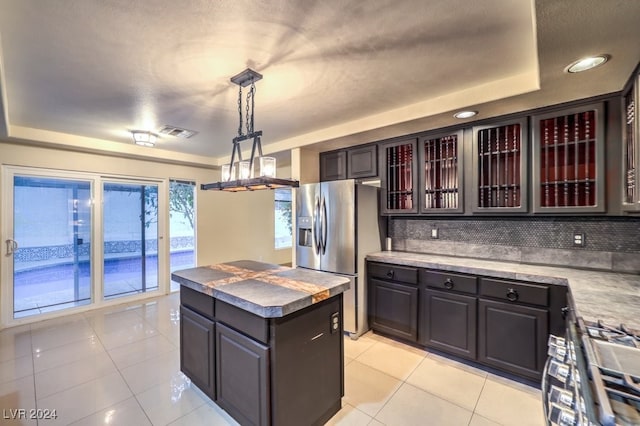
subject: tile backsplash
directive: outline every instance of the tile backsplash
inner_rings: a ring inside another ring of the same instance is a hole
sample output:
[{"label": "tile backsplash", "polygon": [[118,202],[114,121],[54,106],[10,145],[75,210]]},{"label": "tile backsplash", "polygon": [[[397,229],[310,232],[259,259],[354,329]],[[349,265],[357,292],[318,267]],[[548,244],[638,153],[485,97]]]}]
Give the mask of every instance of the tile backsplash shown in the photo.
[{"label": "tile backsplash", "polygon": [[[577,267],[635,273],[640,272],[640,218],[630,217],[593,217],[575,218],[556,217],[452,218],[439,219],[425,218],[396,218],[389,218],[389,234],[393,240],[393,249],[398,250],[432,253],[540,264]],[[574,246],[574,234],[583,234],[584,246]],[[437,239],[432,238],[432,229],[437,229]]]}]

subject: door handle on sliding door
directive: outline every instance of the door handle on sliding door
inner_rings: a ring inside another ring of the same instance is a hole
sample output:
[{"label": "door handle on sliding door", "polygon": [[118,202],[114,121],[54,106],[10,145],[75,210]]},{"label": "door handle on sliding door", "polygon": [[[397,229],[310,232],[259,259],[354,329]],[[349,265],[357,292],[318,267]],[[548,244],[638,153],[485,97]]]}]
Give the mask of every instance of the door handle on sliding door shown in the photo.
[{"label": "door handle on sliding door", "polygon": [[6,252],[6,256],[8,257],[15,253],[15,252],[18,248],[18,244],[15,240],[11,239],[9,239],[5,240],[7,248]]}]

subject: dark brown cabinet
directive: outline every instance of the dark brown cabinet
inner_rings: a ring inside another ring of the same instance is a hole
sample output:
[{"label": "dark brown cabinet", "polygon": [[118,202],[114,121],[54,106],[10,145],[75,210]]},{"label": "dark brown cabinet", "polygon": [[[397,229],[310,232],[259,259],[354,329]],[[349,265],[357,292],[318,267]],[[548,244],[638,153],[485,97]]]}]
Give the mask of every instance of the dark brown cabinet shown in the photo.
[{"label": "dark brown cabinet", "polygon": [[479,287],[478,344],[478,359],[482,362],[519,375],[535,379],[540,379],[546,356],[548,335],[550,331],[549,318],[550,295],[556,292],[546,285],[490,278],[481,278]]},{"label": "dark brown cabinet", "polygon": [[371,278],[369,290],[371,293],[371,317],[370,324],[373,329],[388,334],[404,338],[411,341],[417,341],[417,321],[418,299],[418,288],[414,286],[372,279]]},{"label": "dark brown cabinet", "polygon": [[181,305],[180,310],[180,364],[181,370],[191,379],[193,383],[212,399],[216,399],[215,364],[214,366],[215,352],[215,322]]},{"label": "dark brown cabinet", "polygon": [[421,298],[419,331],[420,343],[426,346],[433,347],[469,359],[476,359],[476,335],[477,301],[476,297],[477,283],[477,277],[467,275],[421,269],[419,275]]},{"label": "dark brown cabinet", "polygon": [[473,210],[477,212],[527,212],[527,118],[514,120],[490,125],[473,127],[474,191],[474,202]]},{"label": "dark brown cabinet", "polygon": [[463,161],[463,134],[461,130],[444,134],[436,134],[422,137],[418,144],[418,162],[420,166],[419,187],[420,213],[432,213],[436,214],[453,213],[461,213],[463,209],[463,172],[464,168]]},{"label": "dark brown cabinet", "polygon": [[501,302],[480,298],[478,302],[479,313],[478,318],[478,361],[524,377],[540,380],[546,358],[547,342],[549,333],[548,316],[548,310],[510,303]]},{"label": "dark brown cabinet", "polygon": [[347,150],[347,179],[357,179],[377,177],[378,173],[377,166],[378,166],[377,149],[377,144],[370,144],[361,147],[353,148]]},{"label": "dark brown cabinet", "polygon": [[346,151],[333,151],[320,154],[320,181],[342,180],[347,178],[346,158],[347,156]]},{"label": "dark brown cabinet", "polygon": [[427,289],[422,293],[422,317],[420,325],[420,343],[426,346],[433,347],[465,358],[476,359],[476,318],[477,302],[475,297],[468,296]]},{"label": "dark brown cabinet", "polygon": [[418,212],[417,156],[417,139],[389,142],[380,144],[380,166],[381,188],[381,214],[414,214]]},{"label": "dark brown cabinet", "polygon": [[369,324],[371,328],[377,331],[402,338],[416,343],[418,339],[418,302],[417,269],[392,265],[370,263],[368,267],[369,279],[368,283],[369,301]]},{"label": "dark brown cabinet", "polygon": [[378,169],[377,144],[368,144],[352,148],[320,153],[320,181],[327,181],[349,179],[360,179],[378,177]]},{"label": "dark brown cabinet", "polygon": [[630,82],[624,90],[623,99],[623,162],[622,166],[623,174],[623,199],[622,206],[624,211],[633,212],[640,212],[640,185],[639,181],[640,159],[640,109],[638,106],[638,99],[640,99],[640,71],[636,71]]},{"label": "dark brown cabinet", "polygon": [[344,350],[342,314],[343,303],[341,294],[322,301],[283,317],[264,318],[182,285],[181,289],[180,358],[181,371],[199,388],[242,425],[278,425],[325,424],[341,407],[341,398],[344,394]]},{"label": "dark brown cabinet", "polygon": [[563,335],[565,323],[563,311],[567,304],[567,287],[560,285],[542,284],[487,277],[479,277],[469,274],[389,264],[378,262],[367,262],[369,301],[369,324],[373,330],[394,336],[409,342],[415,343],[487,365],[529,379],[540,380],[546,356],[547,340],[550,333]]},{"label": "dark brown cabinet", "polygon": [[604,109],[602,104],[593,104],[560,111],[532,116],[533,138],[533,176],[532,187],[534,212],[605,212],[604,193]]},{"label": "dark brown cabinet", "polygon": [[216,328],[216,350],[217,398],[216,402],[242,424],[255,425],[268,425],[270,420],[270,412],[269,351],[268,347],[222,324],[218,324]]}]

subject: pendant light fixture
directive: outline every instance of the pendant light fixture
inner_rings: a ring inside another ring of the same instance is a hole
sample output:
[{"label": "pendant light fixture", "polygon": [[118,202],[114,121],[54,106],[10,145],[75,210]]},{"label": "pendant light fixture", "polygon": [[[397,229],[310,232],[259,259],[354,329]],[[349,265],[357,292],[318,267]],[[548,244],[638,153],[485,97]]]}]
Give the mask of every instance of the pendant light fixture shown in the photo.
[{"label": "pendant light fixture", "polygon": [[[202,190],[219,190],[233,192],[280,188],[285,187],[299,187],[299,181],[288,179],[281,179],[276,177],[276,158],[263,156],[261,144],[262,130],[254,131],[255,82],[262,80],[262,75],[251,69],[246,70],[231,78],[231,82],[238,85],[238,113],[239,117],[238,134],[232,141],[233,145],[230,162],[221,167],[221,182],[200,185]],[[240,147],[240,143],[247,140],[252,140],[253,142],[250,158],[243,161]],[[246,131],[243,132],[243,103],[242,88],[250,86],[246,96],[245,109],[246,113],[244,127]],[[258,176],[254,176],[254,167],[259,164]]]}]

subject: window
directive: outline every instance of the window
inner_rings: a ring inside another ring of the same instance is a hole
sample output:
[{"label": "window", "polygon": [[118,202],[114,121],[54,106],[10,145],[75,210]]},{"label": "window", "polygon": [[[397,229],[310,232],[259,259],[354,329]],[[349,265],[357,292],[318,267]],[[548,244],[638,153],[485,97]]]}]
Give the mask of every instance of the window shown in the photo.
[{"label": "window", "polygon": [[274,190],[275,198],[275,248],[278,249],[287,248],[292,246],[292,214],[291,189],[285,188]]},{"label": "window", "polygon": [[[170,180],[169,195],[170,239],[170,271],[191,268],[195,266],[195,199],[196,189],[195,182],[190,181]],[[171,291],[177,291],[180,287],[177,282],[171,281]]]}]

